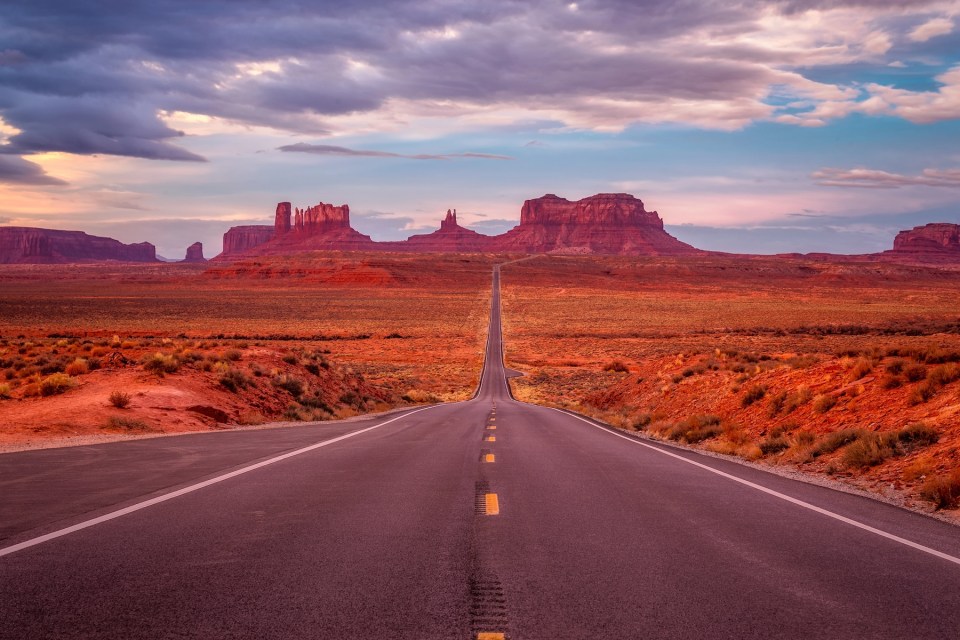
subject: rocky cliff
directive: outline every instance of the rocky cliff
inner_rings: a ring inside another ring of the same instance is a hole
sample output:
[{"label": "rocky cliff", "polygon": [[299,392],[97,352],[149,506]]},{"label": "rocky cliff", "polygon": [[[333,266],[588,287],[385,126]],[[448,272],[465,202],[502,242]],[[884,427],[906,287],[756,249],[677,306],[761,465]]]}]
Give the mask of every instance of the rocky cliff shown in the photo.
[{"label": "rocky cliff", "polygon": [[305,209],[293,208],[289,202],[278,203],[273,227],[234,227],[224,237],[224,251],[219,258],[228,259],[243,254],[285,253],[309,250],[363,250],[441,252],[503,252],[536,253],[556,252],[652,255],[696,254],[700,251],[666,233],[658,213],[645,211],[643,202],[629,194],[599,194],[574,202],[551,194],[524,202],[519,225],[507,233],[497,236],[486,236],[457,224],[456,210],[448,210],[437,231],[413,236],[405,241],[376,243],[350,226],[348,206],[321,203]]},{"label": "rocky cliff", "polygon": [[900,231],[894,239],[893,253],[908,254],[921,257],[956,259],[960,256],[960,225],[949,223],[931,223],[908,230]]},{"label": "rocky cliff", "polygon": [[191,263],[203,263],[207,262],[203,254],[203,246],[201,242],[195,242],[187,248],[184,262]]},{"label": "rocky cliff", "polygon": [[274,227],[266,225],[248,225],[244,226],[231,227],[223,236],[223,251],[220,257],[229,257],[242,255],[251,250],[271,240],[274,236]]},{"label": "rocky cliff", "polygon": [[494,239],[496,250],[538,253],[555,251],[568,252],[588,252],[604,254],[672,255],[700,253],[697,249],[678,240],[664,231],[662,221],[656,211],[647,212],[642,201],[629,194],[599,194],[573,202],[549,193],[541,198],[526,201],[522,207],[520,225]]},{"label": "rocky cliff", "polygon": [[149,243],[125,244],[111,238],[88,235],[83,232],[24,227],[0,227],[0,263],[11,264],[97,262],[102,261],[157,262],[155,247]]}]

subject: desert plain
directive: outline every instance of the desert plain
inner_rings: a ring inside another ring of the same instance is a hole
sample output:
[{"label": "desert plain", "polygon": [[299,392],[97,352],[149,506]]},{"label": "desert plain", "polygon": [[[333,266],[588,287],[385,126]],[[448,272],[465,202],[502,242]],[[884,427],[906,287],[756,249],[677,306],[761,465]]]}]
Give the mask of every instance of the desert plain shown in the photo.
[{"label": "desert plain", "polygon": [[510,381],[517,399],[574,410],[641,437],[657,438],[762,465],[825,478],[923,510],[955,513],[960,499],[960,274],[958,266],[727,256],[639,257],[580,255],[409,254],[318,252],[262,257],[208,265],[166,264],[4,265],[0,271],[0,446],[8,450],[215,429],[256,428],[296,420],[321,426],[327,420],[424,403],[464,400],[472,395],[480,375],[493,265],[501,264],[506,365],[524,374]]}]

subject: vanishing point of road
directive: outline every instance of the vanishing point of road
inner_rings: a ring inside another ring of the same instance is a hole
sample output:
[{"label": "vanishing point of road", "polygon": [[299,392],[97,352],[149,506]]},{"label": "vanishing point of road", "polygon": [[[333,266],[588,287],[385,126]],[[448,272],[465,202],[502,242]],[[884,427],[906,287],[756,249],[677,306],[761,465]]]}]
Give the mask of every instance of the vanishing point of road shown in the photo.
[{"label": "vanishing point of road", "polygon": [[502,360],[498,271],[495,272],[484,370],[474,399],[352,421],[263,430],[197,434],[0,455],[0,638],[512,639],[727,638],[960,638],[960,530],[945,523],[866,498],[788,479],[729,461],[621,434],[576,415],[512,400]]}]

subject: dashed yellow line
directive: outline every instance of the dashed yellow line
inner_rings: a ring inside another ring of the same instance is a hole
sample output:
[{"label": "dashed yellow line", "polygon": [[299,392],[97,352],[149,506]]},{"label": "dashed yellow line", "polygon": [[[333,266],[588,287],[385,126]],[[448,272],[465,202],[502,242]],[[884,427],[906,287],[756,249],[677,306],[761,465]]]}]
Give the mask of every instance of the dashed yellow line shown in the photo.
[{"label": "dashed yellow line", "polygon": [[479,632],[477,636],[476,640],[505,640],[505,634],[500,632]]},{"label": "dashed yellow line", "polygon": [[487,430],[496,430],[496,425],[489,425],[488,427],[487,425]]},{"label": "dashed yellow line", "polygon": [[488,435],[485,439],[485,441],[490,442],[494,442],[496,441],[496,437],[493,435]]},{"label": "dashed yellow line", "polygon": [[495,454],[490,453],[484,455],[484,462],[487,463],[494,463],[495,461]]},{"label": "dashed yellow line", "polygon": [[499,515],[499,505],[497,493],[487,493],[485,496],[485,515]]}]

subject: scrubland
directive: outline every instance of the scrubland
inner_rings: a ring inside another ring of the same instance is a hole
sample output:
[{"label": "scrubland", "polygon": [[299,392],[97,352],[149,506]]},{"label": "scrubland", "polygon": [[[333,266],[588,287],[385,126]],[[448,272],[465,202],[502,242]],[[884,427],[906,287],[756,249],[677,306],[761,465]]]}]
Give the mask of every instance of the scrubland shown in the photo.
[{"label": "scrubland", "polygon": [[503,268],[503,299],[507,365],[527,374],[511,382],[518,399],[570,408],[644,435],[763,463],[818,473],[925,508],[952,509],[960,505],[960,304],[960,270],[885,264],[827,264],[785,259],[704,258],[685,259],[546,256]]},{"label": "scrubland", "polygon": [[490,256],[424,256],[315,253],[220,265],[139,265],[3,266],[0,274],[0,446],[31,446],[77,436],[110,436],[192,430],[290,420],[322,420],[419,403],[469,398],[478,382],[489,302]]}]

